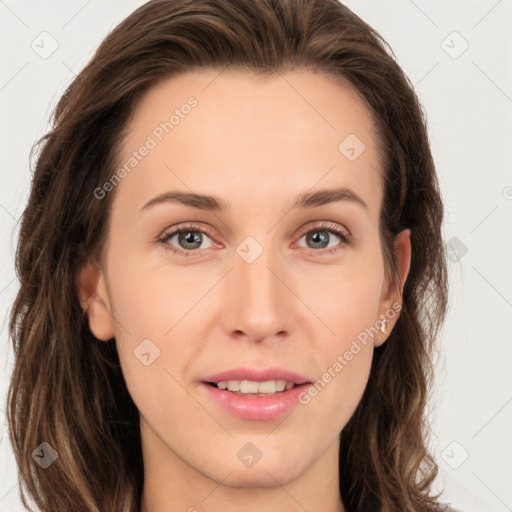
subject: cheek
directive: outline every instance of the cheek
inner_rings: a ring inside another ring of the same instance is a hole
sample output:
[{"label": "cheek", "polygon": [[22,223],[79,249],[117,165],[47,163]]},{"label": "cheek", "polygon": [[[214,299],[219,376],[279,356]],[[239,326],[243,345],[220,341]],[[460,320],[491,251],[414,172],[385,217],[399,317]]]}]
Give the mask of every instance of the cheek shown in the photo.
[{"label": "cheek", "polygon": [[194,307],[211,284],[198,282],[190,283],[190,275],[178,270],[173,270],[168,266],[155,267],[143,259],[132,256],[120,251],[111,253],[108,277],[110,303],[115,326],[117,348],[128,388],[141,413],[152,415],[148,408],[161,409],[161,404],[157,404],[160,394],[163,401],[168,401],[171,395],[181,396],[181,389],[177,381],[182,382],[184,374],[194,359],[194,349],[198,348],[192,343],[183,343],[183,339],[194,339],[191,321],[197,322],[198,307],[196,312]]},{"label": "cheek", "polygon": [[128,333],[133,342],[140,341],[145,338],[160,340],[191,310],[208,288],[209,279],[204,280],[178,267],[174,268],[162,258],[156,265],[150,258],[139,257],[135,254],[116,258],[113,251],[111,259],[109,277],[112,313],[117,324],[115,329],[122,337]]},{"label": "cheek", "polygon": [[338,266],[323,269],[315,274],[314,278],[302,279],[304,286],[297,282],[300,295],[312,308],[318,316],[330,329],[332,336],[327,337],[332,340],[336,349],[345,345],[360,334],[371,328],[379,318],[379,307],[384,276],[383,261],[371,255],[372,251],[368,251],[370,255],[365,257],[365,253],[359,253]]},{"label": "cheek", "polygon": [[[321,355],[324,371],[312,393],[320,408],[334,408],[333,412],[343,425],[354,411],[365,389],[370,371],[373,354],[373,339],[379,331],[375,325],[379,317],[379,307],[383,278],[383,267],[382,260],[373,256],[376,251],[368,251],[368,256],[361,254],[357,261],[353,260],[351,264],[335,269],[328,275],[323,276],[326,284],[321,293],[309,294],[309,303],[320,305],[317,309],[318,315],[333,332],[333,336],[327,336],[318,341],[316,349]],[[305,402],[309,399],[314,397],[306,396]]]}]

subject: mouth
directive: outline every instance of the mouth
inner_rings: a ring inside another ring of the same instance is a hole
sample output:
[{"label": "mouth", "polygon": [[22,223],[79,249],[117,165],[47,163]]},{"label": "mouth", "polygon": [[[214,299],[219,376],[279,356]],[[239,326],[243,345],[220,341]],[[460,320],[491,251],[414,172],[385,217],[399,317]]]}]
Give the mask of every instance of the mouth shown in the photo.
[{"label": "mouth", "polygon": [[270,396],[288,391],[302,384],[297,384],[291,381],[279,380],[270,380],[261,382],[257,381],[243,380],[223,380],[225,381],[213,382],[207,382],[205,383],[217,389],[228,391],[240,396]]},{"label": "mouth", "polygon": [[281,416],[299,404],[299,396],[312,383],[307,378],[299,374],[282,369],[275,369],[257,370],[245,367],[231,370],[207,377],[201,380],[202,388],[206,393],[206,397],[216,403],[225,412],[246,420],[270,420]]}]

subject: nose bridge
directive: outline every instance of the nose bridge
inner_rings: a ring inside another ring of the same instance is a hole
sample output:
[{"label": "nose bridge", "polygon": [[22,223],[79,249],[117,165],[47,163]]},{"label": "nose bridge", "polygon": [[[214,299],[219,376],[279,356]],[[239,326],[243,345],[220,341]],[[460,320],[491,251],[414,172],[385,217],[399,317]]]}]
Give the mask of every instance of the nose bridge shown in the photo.
[{"label": "nose bridge", "polygon": [[226,329],[230,332],[239,331],[243,332],[255,341],[269,337],[288,329],[290,302],[290,293],[281,281],[285,278],[280,276],[278,255],[272,250],[271,237],[267,237],[265,246],[252,237],[247,237],[237,246],[234,258],[234,268],[231,277],[228,292],[230,296],[229,304],[225,314]]}]

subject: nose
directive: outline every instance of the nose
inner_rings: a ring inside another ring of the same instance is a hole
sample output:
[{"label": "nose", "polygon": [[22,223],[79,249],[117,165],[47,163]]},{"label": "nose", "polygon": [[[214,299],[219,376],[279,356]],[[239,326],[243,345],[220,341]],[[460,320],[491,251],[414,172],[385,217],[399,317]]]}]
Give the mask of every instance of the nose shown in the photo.
[{"label": "nose", "polygon": [[287,277],[282,265],[278,265],[278,259],[272,256],[270,250],[264,250],[254,261],[246,260],[238,254],[234,255],[233,263],[234,267],[227,277],[224,306],[223,321],[225,331],[230,336],[241,339],[245,338],[255,343],[260,343],[272,340],[283,339],[292,332],[294,300],[294,295],[286,285]]}]

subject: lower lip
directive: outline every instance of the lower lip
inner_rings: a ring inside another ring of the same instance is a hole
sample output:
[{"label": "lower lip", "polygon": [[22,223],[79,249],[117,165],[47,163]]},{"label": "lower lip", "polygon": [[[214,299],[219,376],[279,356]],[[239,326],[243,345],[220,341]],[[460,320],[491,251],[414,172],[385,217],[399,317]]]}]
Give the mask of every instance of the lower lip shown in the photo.
[{"label": "lower lip", "polygon": [[221,390],[203,382],[201,386],[206,389],[210,397],[218,403],[231,414],[244,419],[255,420],[270,420],[278,417],[289,411],[299,403],[299,395],[311,385],[308,383],[296,386],[290,390],[279,392],[274,395],[262,396],[244,396],[236,394],[226,390]]}]

